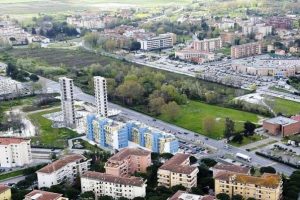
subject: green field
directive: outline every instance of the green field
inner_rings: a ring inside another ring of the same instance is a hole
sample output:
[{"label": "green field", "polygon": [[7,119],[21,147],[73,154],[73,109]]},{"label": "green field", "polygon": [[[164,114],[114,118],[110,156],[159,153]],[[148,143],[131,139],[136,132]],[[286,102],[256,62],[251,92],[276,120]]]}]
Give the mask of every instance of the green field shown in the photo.
[{"label": "green field", "polygon": [[281,113],[285,115],[295,115],[300,114],[300,103],[283,99],[279,98],[268,97],[268,98],[266,101],[267,104],[273,109],[275,113]]},{"label": "green field", "polygon": [[[259,119],[259,116],[255,114],[222,107],[203,103],[195,101],[190,101],[187,105],[183,105],[179,117],[174,121],[169,121],[167,117],[162,115],[158,117],[163,120],[174,124],[190,130],[196,132],[200,133],[207,136],[211,138],[219,139],[223,137],[225,118],[228,117],[235,122],[236,131],[242,131],[244,122],[248,120],[254,123],[257,123]],[[215,125],[214,129],[211,134],[205,133],[203,126],[203,120],[207,117],[211,117],[215,119]]]},{"label": "green field", "polygon": [[259,141],[266,138],[267,137],[265,137],[258,135],[252,135],[254,136],[243,137],[243,140],[241,144],[240,143],[232,142],[231,140],[230,144],[234,146],[239,147],[255,142]]},{"label": "green field", "polygon": [[23,175],[24,173],[24,169],[19,170],[15,171],[14,171],[2,174],[0,174],[0,180],[4,180],[10,178]]},{"label": "green field", "polygon": [[34,144],[49,147],[54,147],[63,148],[67,146],[67,139],[73,138],[79,135],[75,132],[71,130],[64,128],[52,128],[52,122],[42,116],[49,113],[61,111],[60,110],[59,108],[54,108],[54,109],[43,111],[33,113],[28,115],[29,118],[35,126],[37,126],[39,130],[39,134],[38,136],[33,138],[32,141]]}]

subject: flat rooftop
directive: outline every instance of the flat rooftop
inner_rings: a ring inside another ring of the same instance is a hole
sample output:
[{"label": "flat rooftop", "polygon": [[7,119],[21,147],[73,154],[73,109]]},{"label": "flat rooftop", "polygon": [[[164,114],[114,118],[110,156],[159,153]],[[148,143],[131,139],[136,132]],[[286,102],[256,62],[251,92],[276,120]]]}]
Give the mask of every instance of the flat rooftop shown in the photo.
[{"label": "flat rooftop", "polygon": [[281,116],[279,116],[277,117],[265,120],[266,122],[274,124],[287,125],[295,123],[299,122],[298,121],[293,119]]}]

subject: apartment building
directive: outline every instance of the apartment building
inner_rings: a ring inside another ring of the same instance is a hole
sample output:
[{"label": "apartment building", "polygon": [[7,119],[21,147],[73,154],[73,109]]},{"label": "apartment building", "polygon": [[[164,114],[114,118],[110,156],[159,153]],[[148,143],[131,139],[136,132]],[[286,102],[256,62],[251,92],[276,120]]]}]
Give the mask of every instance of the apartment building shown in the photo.
[{"label": "apartment building", "polygon": [[98,29],[105,28],[105,23],[103,19],[99,16],[95,15],[85,15],[83,16],[75,16],[67,17],[67,23],[71,25],[79,28],[94,29]]},{"label": "apartment building", "polygon": [[214,200],[217,199],[213,196],[209,195],[203,195],[205,196],[193,194],[187,193],[186,191],[182,191],[180,190],[178,191],[171,197],[166,200]]},{"label": "apartment building", "polygon": [[138,177],[121,177],[103,173],[89,171],[84,173],[81,177],[81,189],[82,193],[90,191],[93,191],[97,197],[106,196],[104,195],[110,196],[116,199],[123,197],[130,199],[134,199],[136,197],[146,197],[146,182],[142,178]]},{"label": "apartment building", "polygon": [[189,189],[190,189],[197,186],[197,174],[199,171],[197,167],[190,166],[190,155],[187,154],[177,153],[169,160],[164,163],[158,170],[157,174],[158,182],[158,186],[164,186],[169,188],[170,187],[177,185],[181,185]]},{"label": "apartment building", "polygon": [[10,168],[15,167],[22,167],[31,163],[32,161],[32,156],[31,152],[30,139],[14,138],[4,137],[0,137],[0,167]]},{"label": "apartment building", "polygon": [[127,176],[134,175],[135,172],[139,172],[146,173],[147,171],[147,166],[148,168],[151,164],[151,152],[140,148],[125,148],[111,157],[112,158],[109,158],[105,165],[105,168],[106,174],[110,174],[116,176]]},{"label": "apartment building", "polygon": [[198,63],[202,63],[207,61],[211,61],[215,59],[215,57],[214,53],[200,51],[193,49],[187,49],[189,48],[181,50],[175,52],[175,57],[177,57],[182,60],[185,60]]},{"label": "apartment building", "polygon": [[152,152],[163,153],[170,153],[174,154],[178,152],[178,148],[179,146],[178,141],[174,135],[167,133],[155,128],[146,125],[136,121],[131,121],[126,124],[129,133],[128,136],[128,140],[132,142],[148,149],[152,151]]},{"label": "apartment building", "polygon": [[244,174],[249,175],[250,173],[250,169],[249,167],[236,165],[230,164],[225,164],[219,163],[210,169],[213,171],[213,177],[216,177],[218,174],[223,173],[229,173],[231,172],[237,174]]},{"label": "apartment building", "polygon": [[219,38],[215,38],[200,40],[194,40],[192,43],[192,49],[194,49],[198,51],[209,52],[211,52],[222,48],[222,41],[221,37],[217,37]]},{"label": "apartment building", "polygon": [[108,115],[108,108],[107,91],[107,83],[105,78],[99,76],[95,76],[94,78],[95,98],[97,111],[97,114],[102,117],[107,117]]},{"label": "apartment building", "polygon": [[32,191],[26,195],[25,196],[24,200],[67,200],[69,199],[62,196],[64,195],[57,193],[50,192],[39,190],[34,190]]},{"label": "apartment building", "polygon": [[113,149],[118,149],[130,146],[128,142],[132,142],[148,149],[153,152],[162,153],[166,152],[174,154],[178,151],[178,141],[174,135],[163,132],[159,130],[145,125],[136,121],[132,121],[124,123],[114,120],[93,115],[89,115],[87,118],[87,138],[95,142],[101,146]]},{"label": "apartment building", "polygon": [[0,39],[3,39],[12,45],[24,45],[28,44],[28,38],[30,35],[30,34],[26,32],[18,25],[11,21],[5,20],[3,21],[2,22],[0,18]]},{"label": "apartment building", "polygon": [[137,41],[141,43],[141,49],[147,51],[155,50],[160,49],[169,48],[173,47],[174,43],[176,43],[176,35],[172,33],[168,33],[164,34],[160,34],[159,36],[147,38],[145,39],[140,39]]},{"label": "apartment building", "polygon": [[20,95],[23,88],[22,84],[19,82],[7,77],[4,77],[0,76],[0,97],[3,96],[3,97],[6,96],[13,95],[17,96],[19,93]]},{"label": "apartment building", "polygon": [[221,193],[225,193],[232,197],[233,195],[237,194],[241,195],[246,199],[250,198],[254,198],[258,200],[263,200],[267,199],[272,200],[280,200],[282,196],[282,183],[280,175],[274,174],[268,174],[266,173],[259,177],[249,175],[241,174],[226,173],[222,173],[215,177],[215,193],[217,194]]},{"label": "apartment building", "polygon": [[258,55],[262,53],[262,47],[261,43],[257,42],[253,43],[249,43],[240,45],[236,45],[231,47],[231,58],[235,59],[240,58],[251,56]]},{"label": "apartment building", "polygon": [[276,16],[272,17],[267,21],[267,24],[273,27],[273,28],[280,29],[291,29],[292,27],[292,23],[293,23],[291,19],[286,17],[279,17],[277,16],[275,17]]},{"label": "apartment building", "polygon": [[64,125],[67,127],[71,128],[75,128],[76,126],[76,120],[74,102],[74,95],[73,93],[74,89],[74,85],[73,80],[65,77],[64,77],[59,78],[59,79],[61,94],[61,109],[62,109]]},{"label": "apartment building", "polygon": [[57,160],[50,164],[37,171],[38,183],[38,187],[41,188],[45,187],[49,188],[53,185],[56,185],[61,183],[65,181],[71,183],[73,182],[76,177],[82,174],[87,171],[90,167],[90,161],[92,161],[87,159],[83,156],[78,154],[72,154],[61,158],[61,159]]},{"label": "apartment building", "polygon": [[10,187],[9,187],[5,185],[1,185],[0,183],[0,200],[11,200],[12,198],[11,190]]},{"label": "apartment building", "polygon": [[97,116],[93,115],[89,115],[87,118],[87,138],[92,141],[96,142],[98,144],[102,147],[113,149],[118,149],[123,148],[128,146],[128,130],[126,126],[126,124],[107,118]]}]

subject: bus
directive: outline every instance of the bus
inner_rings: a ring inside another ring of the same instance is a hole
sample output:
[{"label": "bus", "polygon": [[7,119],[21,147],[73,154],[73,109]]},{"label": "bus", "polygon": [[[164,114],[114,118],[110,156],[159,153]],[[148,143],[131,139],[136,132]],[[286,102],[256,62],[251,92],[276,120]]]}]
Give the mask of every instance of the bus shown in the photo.
[{"label": "bus", "polygon": [[252,158],[251,157],[244,154],[238,153],[236,154],[236,158],[238,158],[248,162],[250,162]]}]

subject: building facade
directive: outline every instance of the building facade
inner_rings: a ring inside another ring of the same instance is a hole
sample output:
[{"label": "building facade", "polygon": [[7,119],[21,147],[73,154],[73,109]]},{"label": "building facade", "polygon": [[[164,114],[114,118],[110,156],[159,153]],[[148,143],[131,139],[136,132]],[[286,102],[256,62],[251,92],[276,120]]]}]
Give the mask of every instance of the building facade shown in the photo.
[{"label": "building facade", "polygon": [[214,38],[201,40],[197,40],[193,41],[192,46],[192,48],[198,51],[209,52],[211,52],[222,48],[222,41],[221,37],[217,37],[219,38]]},{"label": "building facade", "polygon": [[109,158],[105,165],[105,168],[106,174],[110,174],[116,176],[128,176],[132,175],[136,172],[146,173],[147,171],[147,166],[148,168],[151,164],[151,152],[149,151],[144,150],[140,148],[125,148],[111,157],[112,158]]},{"label": "building facade", "polygon": [[61,107],[63,115],[64,123],[65,126],[71,128],[75,128],[76,124],[76,120],[74,102],[74,93],[73,95],[74,89],[74,85],[73,80],[65,77],[61,77],[63,78],[59,78],[60,87],[61,93]]},{"label": "building facade", "polygon": [[50,192],[39,190],[34,190],[32,191],[26,195],[25,196],[24,200],[67,200],[69,199],[62,196],[64,195],[57,193]]},{"label": "building facade", "polygon": [[168,33],[164,34],[160,34],[159,36],[147,38],[148,39],[141,39],[137,41],[141,43],[141,49],[147,51],[155,50],[160,49],[169,48],[173,47],[173,44],[177,41],[173,38],[176,38],[176,35],[172,33]]},{"label": "building facade", "polygon": [[157,174],[158,182],[158,186],[164,186],[168,188],[169,188],[176,185],[181,185],[189,189],[190,189],[197,186],[197,174],[199,171],[197,167],[194,167],[190,166],[190,155],[187,154],[177,153],[169,160],[164,163],[158,170]]},{"label": "building facade", "polygon": [[53,185],[56,185],[65,182],[73,183],[76,177],[80,175],[89,170],[90,166],[90,161],[92,160],[87,160],[84,156],[77,154],[72,154],[64,157],[44,167],[36,172],[37,173],[38,181],[38,187],[41,188],[45,187],[49,188]]},{"label": "building facade", "polygon": [[300,121],[285,117],[281,116],[279,116],[274,118],[268,119],[263,121],[263,127],[267,132],[268,134],[273,135],[280,135],[283,137],[293,135],[300,133]]},{"label": "building facade", "polygon": [[16,138],[0,137],[0,167],[10,168],[15,167],[22,167],[31,163],[32,161],[32,156],[31,151],[30,140],[28,139]]},{"label": "building facade", "polygon": [[97,114],[102,117],[107,117],[108,115],[108,108],[107,91],[107,83],[105,78],[99,76],[95,76],[94,78],[95,98],[97,111]]},{"label": "building facade", "polygon": [[215,55],[213,53],[207,52],[199,51],[192,49],[184,49],[175,52],[175,57],[177,57],[182,60],[185,60],[193,62],[202,63],[207,61],[211,61],[215,59]]},{"label": "building facade", "polygon": [[126,123],[119,122],[111,119],[99,117],[90,114],[87,118],[87,138],[97,143],[103,147],[107,147],[113,149],[118,149],[130,146],[128,142],[132,142],[146,148],[153,152],[162,153],[168,152],[173,154],[178,151],[178,141],[175,136],[151,127],[145,125],[135,121],[131,121]]},{"label": "building facade", "polygon": [[244,199],[253,198],[259,200],[263,200],[267,199],[272,200],[280,200],[282,197],[282,183],[280,175],[274,174],[264,174],[260,177],[257,177],[249,175],[237,174],[228,173],[224,173],[215,177],[215,194],[223,193],[227,193],[230,197],[237,194],[242,195]]},{"label": "building facade", "polygon": [[253,43],[249,43],[240,45],[236,45],[231,47],[231,58],[235,59],[240,58],[251,56],[258,55],[262,53],[262,47],[261,43],[257,42]]},{"label": "building facade", "polygon": [[88,171],[81,176],[81,189],[82,193],[90,191],[94,192],[96,197],[106,196],[104,195],[110,196],[116,199],[123,197],[130,199],[134,199],[136,197],[146,197],[146,185],[145,181],[141,178],[137,177],[121,177],[103,173]]},{"label": "building facade", "polygon": [[11,200],[12,198],[11,190],[10,187],[9,187],[5,185],[1,185],[0,183],[0,199],[3,200]]}]

